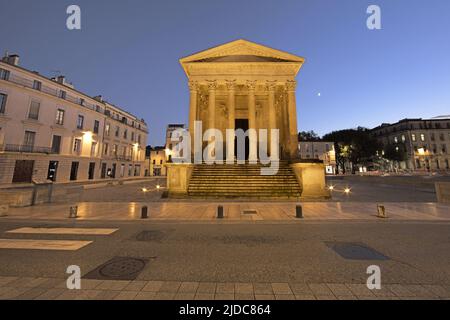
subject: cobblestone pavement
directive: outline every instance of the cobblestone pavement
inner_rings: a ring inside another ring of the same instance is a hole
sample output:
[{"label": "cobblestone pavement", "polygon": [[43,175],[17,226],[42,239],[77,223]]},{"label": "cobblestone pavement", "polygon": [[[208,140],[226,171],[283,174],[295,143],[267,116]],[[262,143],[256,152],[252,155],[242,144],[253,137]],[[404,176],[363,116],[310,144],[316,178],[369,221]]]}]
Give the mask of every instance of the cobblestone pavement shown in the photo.
[{"label": "cobblestone pavement", "polygon": [[345,283],[238,283],[228,282],[224,283],[208,282],[143,281],[121,281],[81,280],[81,290],[68,290],[64,279],[52,278],[0,277],[0,299],[51,300],[178,300],[393,300],[430,299],[437,300],[441,299],[450,300],[450,285],[409,284],[387,284],[380,290],[369,290],[365,284]]},{"label": "cobblestone pavement", "polygon": [[[250,202],[246,203],[232,202],[223,203],[219,202],[183,202],[145,202],[141,203],[127,202],[120,203],[96,202],[85,202],[77,203],[78,208],[79,220],[135,220],[140,219],[142,206],[149,206],[149,220],[217,221],[217,205],[224,205],[224,221],[296,221],[296,203],[290,202]],[[377,203],[347,202],[311,202],[302,204],[304,220],[377,220]],[[384,203],[389,220],[411,220],[444,221],[450,220],[450,205],[431,203],[416,203]],[[24,208],[11,208],[8,216],[0,219],[46,219],[67,220],[70,206],[75,204],[44,205]],[[242,214],[243,210],[256,210],[255,214]]]}]

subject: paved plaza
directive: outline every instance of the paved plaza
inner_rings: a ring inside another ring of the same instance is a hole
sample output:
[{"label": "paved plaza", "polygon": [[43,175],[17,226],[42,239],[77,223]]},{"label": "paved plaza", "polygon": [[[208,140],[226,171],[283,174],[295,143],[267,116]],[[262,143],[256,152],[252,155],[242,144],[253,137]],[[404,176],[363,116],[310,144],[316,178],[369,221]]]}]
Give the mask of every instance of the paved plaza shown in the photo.
[{"label": "paved plaza", "polygon": [[[336,187],[334,200],[319,202],[278,201],[203,201],[169,200],[161,197],[164,187],[159,178],[136,184],[92,188],[84,191],[80,202],[52,204],[23,208],[11,208],[6,217],[0,217],[0,260],[7,263],[0,263],[0,299],[64,299],[227,300],[289,300],[450,299],[450,246],[447,238],[450,233],[450,207],[433,201],[432,182],[424,181],[420,188],[402,180],[387,184],[366,182],[364,178],[343,178],[331,183]],[[137,273],[126,279],[102,275],[98,270],[127,259],[144,262]],[[72,265],[80,266],[82,278],[81,290],[68,290],[66,268]],[[382,290],[369,290],[366,285],[367,268],[372,265],[380,266]],[[378,204],[385,205],[388,219],[376,217]],[[78,205],[78,219],[69,219],[69,206]],[[353,187],[350,195],[338,194],[347,181]],[[217,205],[224,205],[224,219],[217,219]],[[149,219],[141,219],[141,208],[148,205]],[[302,205],[303,219],[296,219],[296,207]],[[376,198],[370,198],[370,184],[379,191]],[[407,201],[413,187],[419,201]],[[392,201],[391,192],[398,192],[399,201]],[[129,196],[133,201],[124,201]]]},{"label": "paved plaza", "polygon": [[[259,221],[298,222],[296,215],[296,202],[251,202],[247,203],[241,202],[194,202],[180,201],[178,202],[154,202],[134,203],[86,202],[69,204],[45,205],[23,208],[12,208],[5,219],[28,219],[55,220],[68,220],[70,206],[78,205],[78,220],[139,220],[141,216],[141,210],[144,205],[148,207],[149,220],[160,221],[207,221],[224,222]],[[374,221],[381,219],[377,217],[377,203],[347,202],[308,202],[301,204],[303,211],[304,220],[369,220]],[[389,220],[416,220],[439,221],[450,221],[450,205],[431,203],[395,203],[389,202],[384,204]],[[217,220],[217,209],[220,204],[224,207],[224,219]]]}]

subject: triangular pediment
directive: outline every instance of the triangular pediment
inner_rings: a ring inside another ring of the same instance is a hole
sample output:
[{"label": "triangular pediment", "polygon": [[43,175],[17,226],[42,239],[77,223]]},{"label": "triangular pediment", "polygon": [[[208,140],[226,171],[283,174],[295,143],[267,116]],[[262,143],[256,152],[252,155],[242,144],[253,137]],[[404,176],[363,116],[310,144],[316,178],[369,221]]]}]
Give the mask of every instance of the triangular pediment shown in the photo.
[{"label": "triangular pediment", "polygon": [[241,39],[239,40],[233,41],[195,54],[181,59],[180,62],[183,65],[190,63],[215,62],[215,63],[226,62],[289,62],[302,64],[304,62],[304,58],[292,54],[255,43]]}]

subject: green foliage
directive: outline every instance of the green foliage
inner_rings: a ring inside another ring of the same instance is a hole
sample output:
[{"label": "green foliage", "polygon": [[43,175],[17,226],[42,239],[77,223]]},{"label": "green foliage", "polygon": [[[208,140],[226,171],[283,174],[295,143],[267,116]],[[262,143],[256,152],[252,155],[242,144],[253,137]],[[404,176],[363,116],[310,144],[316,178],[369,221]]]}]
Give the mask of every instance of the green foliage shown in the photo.
[{"label": "green foliage", "polygon": [[299,132],[298,137],[298,141],[319,141],[320,139],[320,138],[317,133],[316,133],[312,130],[310,131],[305,131]]},{"label": "green foliage", "polygon": [[331,132],[323,137],[323,140],[330,141],[334,141],[336,153],[336,161],[341,168],[345,168],[345,163],[350,161],[353,165],[364,164],[372,160],[376,155],[378,150],[382,148],[378,141],[370,135],[370,132],[367,128],[359,127],[356,129],[348,129]]},{"label": "green foliage", "polygon": [[407,156],[407,152],[406,147],[403,143],[398,143],[396,144],[387,144],[384,148],[384,158],[393,161],[401,162],[406,160]]}]

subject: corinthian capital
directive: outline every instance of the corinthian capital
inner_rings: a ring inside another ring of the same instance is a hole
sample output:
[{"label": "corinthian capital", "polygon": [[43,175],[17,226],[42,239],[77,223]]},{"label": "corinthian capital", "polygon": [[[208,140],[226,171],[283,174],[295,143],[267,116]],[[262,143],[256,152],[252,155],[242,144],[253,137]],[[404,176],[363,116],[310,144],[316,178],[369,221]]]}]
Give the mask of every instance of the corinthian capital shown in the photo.
[{"label": "corinthian capital", "polygon": [[246,84],[249,90],[255,90],[257,82],[256,80],[247,80]]},{"label": "corinthian capital", "polygon": [[198,83],[197,81],[191,81],[193,80],[189,81],[189,87],[190,91],[198,91],[199,88]]},{"label": "corinthian capital", "polygon": [[295,91],[297,86],[297,81],[293,80],[290,80],[286,82],[286,89],[289,91]]},{"label": "corinthian capital", "polygon": [[267,81],[266,82],[266,87],[268,91],[274,91],[276,87],[277,83],[277,81],[275,80],[269,80]]},{"label": "corinthian capital", "polygon": [[208,80],[207,82],[208,90],[211,91],[216,90],[217,88],[217,81],[215,80]]},{"label": "corinthian capital", "polygon": [[226,85],[228,90],[231,91],[232,91],[236,89],[236,80],[226,80]]}]

